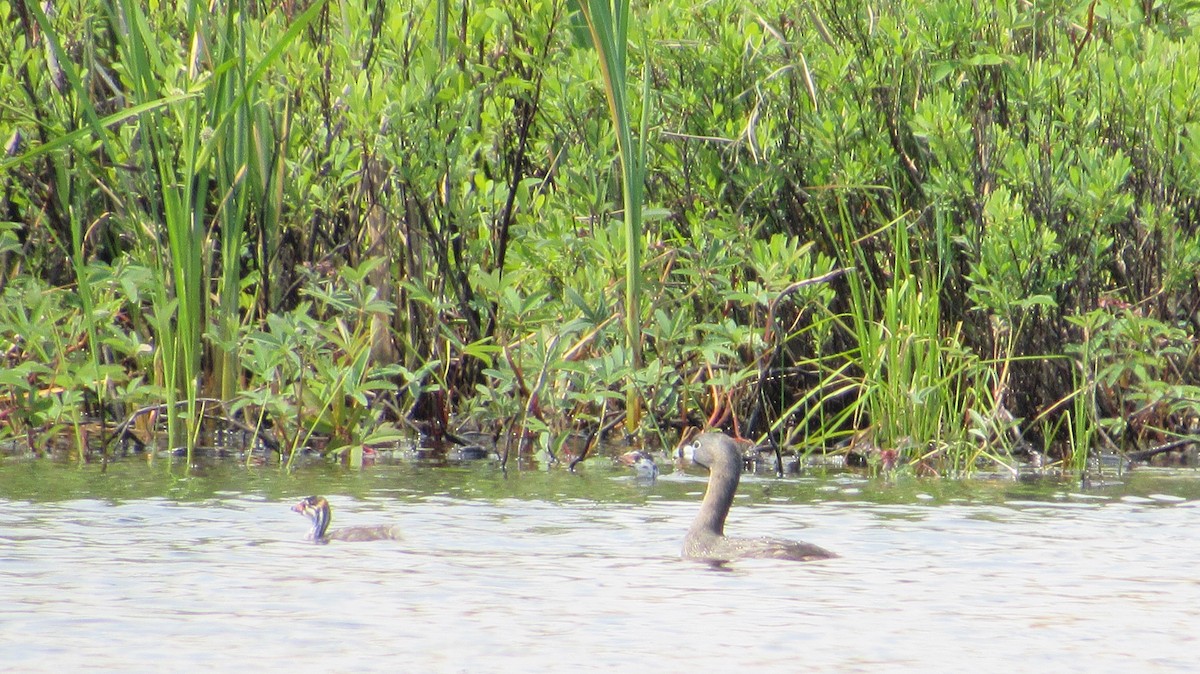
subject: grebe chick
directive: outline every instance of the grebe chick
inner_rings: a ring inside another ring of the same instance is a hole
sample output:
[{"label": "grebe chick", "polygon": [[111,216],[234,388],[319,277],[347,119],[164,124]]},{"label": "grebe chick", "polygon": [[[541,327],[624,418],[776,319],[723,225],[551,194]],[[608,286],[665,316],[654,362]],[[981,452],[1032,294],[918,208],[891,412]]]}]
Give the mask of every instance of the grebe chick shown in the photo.
[{"label": "grebe chick", "polygon": [[618,462],[626,466],[633,468],[638,479],[650,481],[656,480],[659,474],[659,469],[652,456],[641,450],[634,450],[621,455],[617,457]]},{"label": "grebe chick", "polygon": [[719,561],[727,561],[739,558],[769,558],[800,561],[807,561],[832,558],[835,554],[813,544],[769,537],[759,538],[733,538],[724,536],[724,525],[740,480],[743,462],[742,454],[732,438],[720,433],[702,433],[679,456],[690,456],[691,461],[709,470],[710,476],[701,507],[685,537],[682,553],[683,557]]},{"label": "grebe chick", "polygon": [[401,536],[398,527],[383,525],[346,527],[332,530],[328,530],[331,519],[331,510],[328,501],[320,496],[311,496],[303,499],[292,507],[292,511],[304,514],[312,521],[313,527],[306,538],[316,543],[326,543],[332,540],[351,542],[382,540],[399,540]]}]

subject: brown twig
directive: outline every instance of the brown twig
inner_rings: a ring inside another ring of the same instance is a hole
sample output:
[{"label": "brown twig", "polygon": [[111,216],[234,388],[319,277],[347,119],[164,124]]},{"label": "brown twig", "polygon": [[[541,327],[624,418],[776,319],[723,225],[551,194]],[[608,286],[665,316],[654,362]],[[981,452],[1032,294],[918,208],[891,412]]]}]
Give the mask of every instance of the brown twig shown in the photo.
[{"label": "brown twig", "polygon": [[1181,438],[1150,448],[1127,453],[1126,458],[1130,461],[1145,461],[1159,454],[1167,452],[1192,443],[1196,443],[1200,442],[1200,438],[1194,437]]}]

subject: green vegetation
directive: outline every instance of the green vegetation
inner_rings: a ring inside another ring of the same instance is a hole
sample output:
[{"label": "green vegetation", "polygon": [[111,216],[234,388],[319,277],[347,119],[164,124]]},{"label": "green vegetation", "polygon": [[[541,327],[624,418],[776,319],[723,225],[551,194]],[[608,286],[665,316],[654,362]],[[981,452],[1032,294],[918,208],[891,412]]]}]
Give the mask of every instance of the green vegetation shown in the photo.
[{"label": "green vegetation", "polygon": [[681,427],[712,425],[817,451],[845,442],[869,458],[953,475],[1033,449],[1082,470],[1091,451],[1137,448],[1198,432],[1200,404],[1200,9],[1192,3],[1017,3],[985,11],[966,1],[623,3],[552,0],[445,3],[160,3],[0,0],[0,294],[0,434],[40,447],[68,435],[82,457],[124,424],[148,432],[164,419],[172,446],[196,446],[215,399],[226,420],[289,453],[310,446],[360,463],[363,451],[417,425],[434,436],[464,423],[554,453],[570,435],[626,426],[663,444]]}]

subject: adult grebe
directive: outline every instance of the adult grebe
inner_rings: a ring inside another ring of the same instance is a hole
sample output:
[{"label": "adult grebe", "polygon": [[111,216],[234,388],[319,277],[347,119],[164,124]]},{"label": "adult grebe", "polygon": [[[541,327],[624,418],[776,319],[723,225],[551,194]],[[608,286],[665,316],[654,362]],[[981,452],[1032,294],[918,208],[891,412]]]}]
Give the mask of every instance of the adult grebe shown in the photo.
[{"label": "adult grebe", "polygon": [[800,561],[807,561],[831,558],[836,555],[816,545],[776,538],[732,538],[724,536],[724,525],[740,480],[743,462],[742,455],[733,439],[721,433],[703,433],[685,448],[684,455],[690,453],[692,462],[708,469],[710,473],[707,489],[700,510],[685,537],[682,553],[684,557],[718,561],[727,561],[739,558],[769,558]]},{"label": "adult grebe", "polygon": [[313,527],[307,538],[317,543],[326,543],[332,540],[354,542],[380,540],[399,540],[401,536],[397,527],[384,525],[348,527],[327,531],[332,517],[329,502],[321,496],[311,496],[303,499],[292,507],[292,511],[304,514],[313,522]]}]

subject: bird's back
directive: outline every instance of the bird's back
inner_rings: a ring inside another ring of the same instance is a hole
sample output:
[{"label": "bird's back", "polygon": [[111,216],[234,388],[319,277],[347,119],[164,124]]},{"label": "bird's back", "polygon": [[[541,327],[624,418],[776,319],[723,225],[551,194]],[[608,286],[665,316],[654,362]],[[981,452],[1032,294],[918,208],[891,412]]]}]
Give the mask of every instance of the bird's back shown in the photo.
[{"label": "bird's back", "polygon": [[358,542],[380,540],[401,540],[401,535],[398,527],[386,525],[379,525],[375,526],[357,526],[335,529],[327,533],[326,539],[348,542]]}]

